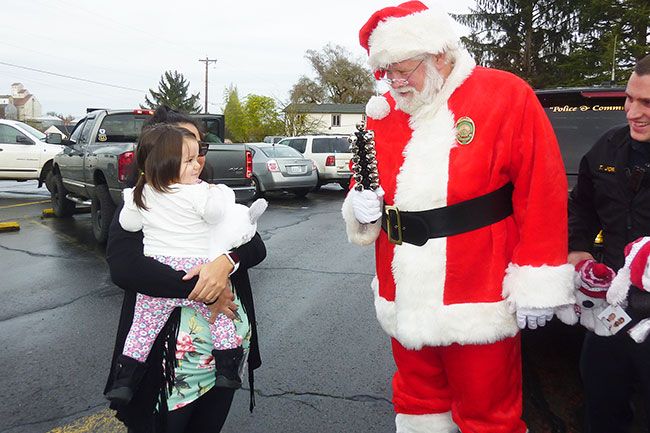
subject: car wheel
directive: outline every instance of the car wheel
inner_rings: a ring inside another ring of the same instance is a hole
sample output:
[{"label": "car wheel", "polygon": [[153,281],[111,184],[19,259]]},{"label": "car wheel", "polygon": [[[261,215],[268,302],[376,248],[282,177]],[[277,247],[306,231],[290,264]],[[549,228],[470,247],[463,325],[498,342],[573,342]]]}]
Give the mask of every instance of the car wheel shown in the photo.
[{"label": "car wheel", "polygon": [[304,198],[312,189],[313,188],[295,188],[297,189],[293,189],[292,191],[296,196],[300,198]]},{"label": "car wheel", "polygon": [[107,185],[96,185],[95,194],[91,201],[91,218],[93,233],[96,240],[100,243],[104,243],[107,241],[109,228],[116,208],[111,198]]},{"label": "car wheel", "polygon": [[348,180],[343,180],[338,182],[341,187],[345,190],[349,190],[351,178],[346,179]]},{"label": "car wheel", "polygon": [[69,193],[65,188],[60,174],[52,174],[50,181],[51,204],[55,214],[58,217],[68,217],[72,216],[76,208],[76,204],[65,197]]},{"label": "car wheel", "polygon": [[44,182],[47,189],[51,194],[54,188],[55,178],[54,174],[51,169],[47,172],[47,173],[45,177],[45,182]]},{"label": "car wheel", "polygon": [[253,185],[255,189],[255,193],[253,199],[254,200],[263,197],[264,193],[261,189],[260,183],[258,179],[254,176],[250,179],[252,180],[252,185]]}]

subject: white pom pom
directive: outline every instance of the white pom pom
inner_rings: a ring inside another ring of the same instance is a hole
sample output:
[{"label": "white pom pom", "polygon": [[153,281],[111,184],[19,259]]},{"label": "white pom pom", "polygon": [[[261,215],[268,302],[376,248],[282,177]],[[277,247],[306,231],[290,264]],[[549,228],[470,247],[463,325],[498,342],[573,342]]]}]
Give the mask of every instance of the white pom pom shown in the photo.
[{"label": "white pom pom", "polygon": [[390,111],[390,107],[388,102],[384,96],[372,96],[368,102],[366,106],[366,115],[373,119],[378,120],[382,119],[388,115]]}]

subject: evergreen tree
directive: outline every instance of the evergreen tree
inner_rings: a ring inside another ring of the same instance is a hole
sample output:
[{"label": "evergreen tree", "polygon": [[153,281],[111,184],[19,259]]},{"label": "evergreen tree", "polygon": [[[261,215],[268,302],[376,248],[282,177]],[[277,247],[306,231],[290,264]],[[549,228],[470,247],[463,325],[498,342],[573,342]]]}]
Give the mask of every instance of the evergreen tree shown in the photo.
[{"label": "evergreen tree", "polygon": [[232,140],[234,142],[245,142],[247,138],[245,128],[245,119],[244,110],[239,98],[236,86],[231,85],[225,92],[225,106],[223,112],[225,119],[225,138]]},{"label": "evergreen tree", "polygon": [[189,83],[182,74],[175,71],[166,71],[161,78],[158,85],[158,92],[151,89],[149,91],[151,98],[145,95],[145,102],[146,106],[141,105],[141,108],[147,108],[154,109],[162,104],[176,110],[189,113],[196,113],[200,112],[200,106],[198,105],[199,97],[199,93],[188,96]]},{"label": "evergreen tree", "polygon": [[554,86],[571,86],[600,84],[611,80],[611,70],[615,72],[614,81],[620,84],[624,82],[636,60],[648,53],[648,37],[650,25],[650,3],[646,0],[502,0],[496,1],[476,0],[476,6],[467,14],[454,15],[457,20],[471,28],[471,34],[462,40],[479,64],[510,71],[522,77],[538,88]]}]

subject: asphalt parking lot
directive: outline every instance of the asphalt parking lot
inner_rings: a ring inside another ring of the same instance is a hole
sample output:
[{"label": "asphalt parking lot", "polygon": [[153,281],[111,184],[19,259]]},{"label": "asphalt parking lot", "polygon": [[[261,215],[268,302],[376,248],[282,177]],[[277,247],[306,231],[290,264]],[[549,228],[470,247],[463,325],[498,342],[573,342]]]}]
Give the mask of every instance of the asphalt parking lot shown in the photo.
[{"label": "asphalt parking lot", "polygon": [[[256,375],[257,407],[252,415],[248,413],[248,393],[238,392],[223,433],[243,432],[258,433],[343,433],[356,432],[389,433],[395,431],[390,400],[390,379],[394,369],[389,344],[375,318],[369,285],[373,272],[372,249],[347,244],[339,209],[345,193],[335,184],[300,200],[288,194],[269,194],[269,208],[258,224],[269,253],[265,261],[250,272],[258,310],[263,366]],[[42,215],[50,206],[46,188],[36,189],[35,184],[0,181],[0,222],[17,221],[21,230],[0,233],[0,262],[2,266],[0,325],[2,330],[0,382],[0,433],[92,433],[126,432],[113,418],[101,394],[108,367],[123,292],[111,283],[104,260],[104,250],[92,237],[89,215],[82,212],[67,220]],[[582,335],[581,329],[567,327],[554,320],[547,328],[523,334],[525,417],[532,433],[581,433],[582,403],[581,387],[577,367]]]}]

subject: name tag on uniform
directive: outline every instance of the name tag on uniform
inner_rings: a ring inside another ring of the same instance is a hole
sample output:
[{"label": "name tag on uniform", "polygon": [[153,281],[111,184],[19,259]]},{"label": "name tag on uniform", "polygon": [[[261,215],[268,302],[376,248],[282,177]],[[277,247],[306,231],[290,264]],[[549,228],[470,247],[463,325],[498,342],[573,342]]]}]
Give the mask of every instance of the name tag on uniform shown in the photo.
[{"label": "name tag on uniform", "polygon": [[598,171],[604,173],[616,173],[616,168],[613,166],[602,164],[601,163],[598,167]]}]

